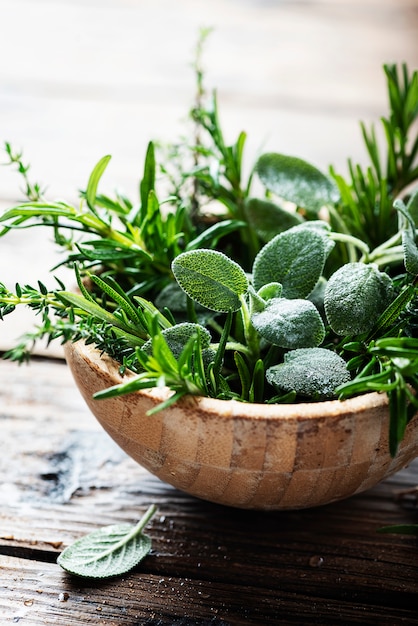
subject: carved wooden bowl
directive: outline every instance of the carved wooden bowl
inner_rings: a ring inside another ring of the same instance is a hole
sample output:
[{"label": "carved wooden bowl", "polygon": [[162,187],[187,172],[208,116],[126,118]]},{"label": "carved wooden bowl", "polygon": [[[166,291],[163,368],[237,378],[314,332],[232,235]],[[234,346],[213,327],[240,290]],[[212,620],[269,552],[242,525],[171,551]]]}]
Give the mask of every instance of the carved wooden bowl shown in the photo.
[{"label": "carved wooden bowl", "polygon": [[88,406],[106,431],[128,455],[162,480],[185,492],[206,500],[240,508],[265,509],[292,509],[313,507],[348,497],[365,490],[404,467],[418,455],[418,413],[408,425],[406,436],[395,459],[388,452],[388,427],[389,415],[386,395],[372,393],[344,401],[333,401],[287,405],[261,405],[194,397],[188,397],[165,410],[148,417],[146,412],[167,397],[168,389],[147,390],[112,399],[95,400],[91,397],[95,392],[121,382],[117,363],[90,346],[78,342],[66,345],[66,357],[76,382]]}]

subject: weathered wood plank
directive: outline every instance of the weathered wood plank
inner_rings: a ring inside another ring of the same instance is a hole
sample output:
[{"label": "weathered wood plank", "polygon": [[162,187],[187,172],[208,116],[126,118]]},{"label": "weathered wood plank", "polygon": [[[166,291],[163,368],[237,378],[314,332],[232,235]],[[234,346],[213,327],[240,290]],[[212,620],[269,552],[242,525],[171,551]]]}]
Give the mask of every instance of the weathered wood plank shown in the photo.
[{"label": "weathered wood plank", "polygon": [[[199,623],[216,618],[219,624],[317,623],[322,624],[418,624],[414,608],[418,586],[415,537],[377,534],[376,530],[384,524],[416,522],[416,510],[411,501],[403,506],[395,499],[398,492],[416,484],[418,461],[374,489],[343,502],[312,510],[267,513],[235,510],[200,501],[168,487],[127,458],[101,430],[80,399],[66,367],[59,363],[39,360],[24,368],[0,361],[0,399],[2,432],[0,470],[0,537],[1,571],[0,614],[10,619],[26,616],[29,624],[77,624],[100,619],[103,624],[147,624]],[[152,501],[160,508],[147,531],[153,538],[153,553],[131,575],[101,585],[69,579],[54,562],[59,551],[72,540],[102,525],[125,521],[134,522]],[[59,602],[59,593],[69,593],[68,602]]]},{"label": "weathered wood plank", "polygon": [[[131,624],[158,626],[166,624],[188,626],[192,624],[214,626],[276,624],[373,624],[385,625],[418,623],[415,613],[404,607],[394,609],[385,605],[383,594],[374,601],[364,601],[347,593],[340,599],[327,598],[325,602],[305,589],[303,579],[295,591],[290,591],[283,586],[260,587],[255,569],[252,584],[242,586],[227,584],[200,578],[134,572],[117,581],[92,582],[72,579],[53,565],[9,557],[0,557],[0,568],[12,573],[14,578],[0,582],[0,613],[9,621],[28,623],[32,625],[45,624],[69,626],[97,622],[108,625]],[[148,556],[146,562],[151,563],[154,556]]]}]

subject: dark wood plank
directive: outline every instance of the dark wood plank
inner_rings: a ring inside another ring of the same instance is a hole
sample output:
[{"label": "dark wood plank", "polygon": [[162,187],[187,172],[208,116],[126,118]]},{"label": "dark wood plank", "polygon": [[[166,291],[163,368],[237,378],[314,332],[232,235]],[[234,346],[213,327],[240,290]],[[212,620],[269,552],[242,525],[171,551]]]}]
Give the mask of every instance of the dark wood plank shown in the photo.
[{"label": "dark wood plank", "polygon": [[[98,583],[71,579],[58,571],[54,565],[0,556],[0,566],[13,573],[13,582],[9,584],[3,580],[0,584],[5,592],[0,595],[0,614],[8,617],[9,621],[28,623],[35,626],[41,624],[70,626],[95,622],[112,626],[121,624],[157,626],[169,625],[190,626],[194,624],[212,626],[279,624],[377,624],[381,625],[416,624],[418,620],[406,607],[394,611],[380,602],[364,602],[347,594],[343,599],[322,601],[304,589],[302,580],[296,592],[280,586],[260,587],[255,575],[251,584],[240,586],[220,583],[193,576],[180,578],[172,575],[141,573],[133,573],[115,582],[109,581]],[[154,557],[150,556],[147,561],[151,563]]]},{"label": "dark wood plank", "polygon": [[[103,624],[194,624],[273,624],[277,623],[358,624],[418,624],[415,607],[418,584],[417,546],[415,537],[376,533],[384,524],[417,522],[413,501],[397,502],[397,493],[416,484],[418,461],[372,490],[342,502],[311,510],[267,513],[235,510],[196,500],[164,484],[127,458],[98,426],[79,397],[67,368],[60,363],[40,360],[22,368],[0,361],[1,390],[0,394],[2,432],[0,542],[2,590],[0,594],[0,614],[10,619],[26,616],[30,624],[78,624],[100,619]],[[152,501],[160,510],[147,529],[153,540],[153,552],[135,571],[121,579],[98,584],[69,578],[54,562],[61,548],[97,526],[124,521],[135,521]],[[70,594],[66,603],[59,600],[60,592]]]}]

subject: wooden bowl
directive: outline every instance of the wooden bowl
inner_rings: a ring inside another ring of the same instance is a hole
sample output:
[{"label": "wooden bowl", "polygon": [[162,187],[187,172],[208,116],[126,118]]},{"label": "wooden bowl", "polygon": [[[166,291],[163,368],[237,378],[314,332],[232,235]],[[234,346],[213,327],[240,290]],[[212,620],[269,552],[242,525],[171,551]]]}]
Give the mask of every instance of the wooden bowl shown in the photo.
[{"label": "wooden bowl", "polygon": [[396,458],[391,458],[388,449],[388,429],[389,415],[386,395],[373,393],[347,400],[285,405],[250,404],[188,396],[166,410],[147,417],[146,412],[167,397],[168,389],[153,389],[105,400],[95,400],[91,397],[95,392],[121,382],[117,363],[90,346],[78,342],[66,345],[66,357],[76,382],[88,406],[106,431],[128,455],[159,478],[181,490],[205,500],[236,507],[266,510],[308,508],[343,499],[367,489],[404,467],[418,455],[418,412],[410,423]]}]

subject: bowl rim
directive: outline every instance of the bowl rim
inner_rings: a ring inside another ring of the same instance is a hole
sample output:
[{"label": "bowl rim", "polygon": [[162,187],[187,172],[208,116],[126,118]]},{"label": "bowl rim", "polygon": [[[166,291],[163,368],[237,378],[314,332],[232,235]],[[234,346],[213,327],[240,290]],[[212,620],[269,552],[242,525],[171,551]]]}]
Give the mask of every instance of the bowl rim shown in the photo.
[{"label": "bowl rim", "polygon": [[[286,404],[247,403],[236,400],[225,400],[201,396],[188,395],[177,401],[176,405],[185,408],[189,411],[193,409],[205,414],[221,416],[225,418],[235,418],[277,421],[287,419],[324,419],[324,417],[340,417],[373,409],[388,409],[388,399],[386,393],[370,392],[343,400],[332,400]],[[85,362],[98,371],[101,376],[109,380],[109,386],[118,384],[129,377],[134,377],[135,373],[128,371],[122,376],[119,371],[120,364],[107,354],[102,352],[92,344],[86,344],[83,339],[76,342],[67,343],[64,347],[66,359],[71,361],[73,352],[77,353]],[[167,399],[173,392],[167,387],[140,390],[117,398],[121,400],[127,396],[146,398],[155,405]],[[97,402],[104,402],[107,400],[97,400]]]}]

